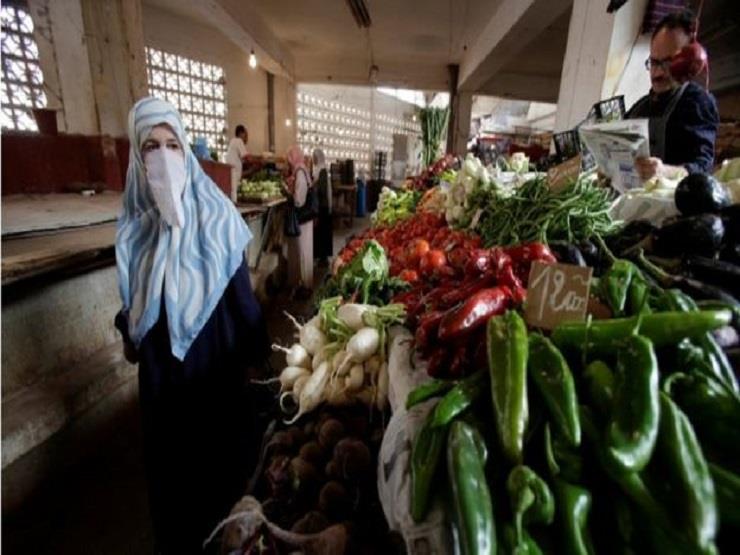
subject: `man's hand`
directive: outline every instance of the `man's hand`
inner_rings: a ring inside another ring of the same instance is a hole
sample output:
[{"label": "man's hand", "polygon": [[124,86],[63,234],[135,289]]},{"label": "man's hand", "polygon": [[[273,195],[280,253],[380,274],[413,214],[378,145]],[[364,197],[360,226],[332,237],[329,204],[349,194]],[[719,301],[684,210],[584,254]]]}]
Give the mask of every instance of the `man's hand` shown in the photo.
[{"label": "man's hand", "polygon": [[124,339],[123,344],[124,355],[127,361],[132,364],[138,364],[138,354],[136,349],[133,344],[128,341]]},{"label": "man's hand", "polygon": [[654,177],[663,175],[664,165],[661,159],[656,157],[639,157],[635,159],[635,168],[638,174],[643,181],[646,181]]},{"label": "man's hand", "polygon": [[660,158],[654,157],[639,157],[635,159],[635,169],[642,180],[646,181],[655,177],[662,177],[675,180],[684,177],[687,173],[684,167],[665,164]]}]

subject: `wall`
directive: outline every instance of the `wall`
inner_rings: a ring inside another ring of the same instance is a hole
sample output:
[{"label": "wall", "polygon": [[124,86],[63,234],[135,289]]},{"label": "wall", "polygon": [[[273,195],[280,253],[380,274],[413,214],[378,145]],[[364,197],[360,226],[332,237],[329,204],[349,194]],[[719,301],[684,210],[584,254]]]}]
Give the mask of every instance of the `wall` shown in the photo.
[{"label": "wall", "polygon": [[[274,82],[275,116],[275,149],[277,155],[282,156],[286,153],[289,147],[296,143],[296,131],[297,127],[296,108],[296,88],[295,84],[282,77],[276,75]],[[290,118],[291,126],[286,125],[286,118]]]},{"label": "wall", "polygon": [[[249,130],[249,153],[260,154],[268,149],[268,122],[267,79],[265,71],[259,68],[253,70],[248,65],[248,54],[214,28],[200,24],[152,6],[144,4],[144,35],[146,45],[172,53],[219,65],[225,69],[226,82],[228,135],[230,139],[236,124],[245,124]],[[278,93],[287,81],[276,77],[276,115],[295,112],[295,95],[292,96],[292,106]],[[278,147],[285,144],[288,140],[285,134],[280,133],[280,120],[276,120],[276,139]]]}]

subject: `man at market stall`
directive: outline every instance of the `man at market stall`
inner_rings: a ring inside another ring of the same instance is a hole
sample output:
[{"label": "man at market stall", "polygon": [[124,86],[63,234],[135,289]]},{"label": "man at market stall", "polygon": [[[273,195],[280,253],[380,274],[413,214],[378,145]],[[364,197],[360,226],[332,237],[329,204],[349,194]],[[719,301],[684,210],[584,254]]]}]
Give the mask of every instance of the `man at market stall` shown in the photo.
[{"label": "man at market stall", "polygon": [[244,125],[238,124],[235,129],[235,137],[232,138],[229,144],[226,157],[226,161],[231,167],[231,182],[232,200],[236,200],[237,196],[237,189],[241,181],[242,175],[242,162],[247,153],[246,146],[248,142],[248,132]]},{"label": "man at market stall", "polygon": [[695,20],[689,12],[680,12],[667,15],[657,24],[651,39],[650,56],[646,62],[646,68],[650,71],[651,91],[634,105],[627,114],[627,118],[649,118],[650,148],[650,157],[636,158],[635,167],[642,180],[658,177],[678,178],[686,172],[710,172],[713,166],[715,138],[719,122],[718,112],[715,99],[704,87],[692,81],[678,82],[669,71],[671,62],[679,51],[691,42],[695,29]]},{"label": "man at market stall", "polygon": [[114,321],[123,338],[126,359],[139,365],[139,393],[150,504],[157,548],[162,553],[197,553],[211,530],[243,494],[259,442],[254,433],[255,420],[251,393],[246,387],[247,370],[262,363],[267,352],[267,338],[260,307],[252,291],[244,251],[252,235],[235,208],[207,176],[189,148],[181,117],[171,104],[151,96],[136,103],[129,115],[130,162],[116,241],[116,255],[123,308]]}]

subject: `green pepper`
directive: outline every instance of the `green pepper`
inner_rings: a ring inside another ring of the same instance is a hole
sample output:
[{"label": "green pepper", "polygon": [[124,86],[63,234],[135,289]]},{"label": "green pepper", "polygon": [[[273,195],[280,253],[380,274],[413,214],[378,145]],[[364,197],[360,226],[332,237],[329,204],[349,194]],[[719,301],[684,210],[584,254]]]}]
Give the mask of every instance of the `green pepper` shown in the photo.
[{"label": "green pepper", "polygon": [[639,333],[652,341],[656,347],[672,345],[687,337],[692,338],[701,337],[708,332],[728,324],[731,318],[730,311],[720,310],[718,311],[701,311],[689,314],[678,312],[663,312],[641,315],[633,317],[587,322],[566,322],[556,327],[551,336],[552,341],[561,349],[567,347],[572,348],[587,349],[591,352],[604,353],[614,353],[619,341],[635,333]]},{"label": "green pepper", "polygon": [[649,294],[650,288],[647,282],[644,278],[641,273],[636,273],[632,280],[628,292],[628,309],[629,314],[634,315],[642,313],[648,313],[652,312],[649,303]]},{"label": "green pepper", "polygon": [[521,537],[517,538],[515,527],[508,523],[504,525],[503,534],[508,553],[512,555],[543,555],[542,550],[525,528],[522,531]]},{"label": "green pepper", "polygon": [[548,525],[552,523],[555,511],[555,506],[553,496],[547,483],[530,468],[519,464],[512,469],[507,480],[506,485],[510,500],[516,534],[517,542],[523,543],[523,532],[525,524],[536,523]]},{"label": "green pepper", "polygon": [[504,314],[490,319],[487,325],[487,347],[493,404],[497,430],[505,456],[512,463],[516,464],[522,461],[524,437],[528,420],[527,375],[528,344],[526,324],[516,311],[508,311]]},{"label": "green pepper", "polygon": [[608,452],[615,462],[627,471],[639,471],[647,465],[655,445],[658,433],[660,408],[659,393],[659,373],[657,359],[651,341],[641,336],[632,336],[626,340],[617,355],[616,375],[612,416],[607,432]]},{"label": "green pepper", "polygon": [[458,382],[440,401],[436,406],[433,413],[432,426],[444,426],[448,424],[457,416],[471,405],[485,390],[487,386],[486,381],[486,372],[481,370]]},{"label": "green pepper", "polygon": [[610,308],[615,316],[623,316],[629,290],[635,274],[640,272],[631,261],[619,259],[614,261],[610,268],[601,276],[600,283],[602,297]]},{"label": "green pepper", "polygon": [[724,387],[711,377],[700,373],[678,373],[670,376],[665,382],[663,388],[688,416],[704,448],[712,453],[712,460],[716,460],[735,469],[740,468],[740,417],[740,403],[733,397],[729,395]]},{"label": "green pepper", "polygon": [[563,546],[562,552],[571,555],[586,555],[595,553],[588,529],[588,519],[591,506],[591,494],[583,487],[571,484],[559,479],[555,479],[555,494],[560,517]]},{"label": "green pepper", "polygon": [[[717,377],[720,382],[724,384],[733,395],[740,400],[740,386],[732,366],[724,352],[719,346],[713,336],[708,332],[695,337],[695,344],[702,350],[700,352],[704,361],[703,369],[707,370]],[[694,313],[698,312],[698,306],[692,298],[678,289],[665,290],[661,296],[661,304],[671,310]]]},{"label": "green pepper", "polygon": [[411,460],[411,512],[413,519],[417,522],[422,522],[429,508],[431,500],[432,483],[438,468],[448,431],[446,427],[433,427],[432,422],[434,412],[431,411],[415,439],[412,447]]},{"label": "green pepper", "polygon": [[680,409],[665,393],[660,393],[661,409],[660,430],[656,447],[654,461],[650,466],[647,476],[655,482],[655,490],[663,493],[665,503],[683,535],[688,538],[689,542],[703,553],[713,553],[716,549],[714,543],[718,526],[717,501],[711,474],[700,445],[688,418]]},{"label": "green pepper", "polygon": [[614,384],[615,382],[613,373],[606,363],[600,360],[594,360],[586,368],[584,372],[584,376],[588,385],[589,393],[594,406],[604,415],[610,414],[614,398]]},{"label": "green pepper", "polygon": [[406,404],[406,409],[408,410],[414,406],[434,397],[440,396],[444,394],[455,386],[455,381],[447,380],[432,379],[420,385],[408,393]]},{"label": "green pepper", "polygon": [[709,467],[714,484],[716,493],[722,527],[727,524],[735,526],[740,526],[740,476],[713,463],[709,463]]},{"label": "green pepper", "polygon": [[529,342],[528,372],[540,392],[551,415],[554,423],[565,437],[575,446],[580,445],[581,433],[577,400],[573,376],[564,357],[551,341],[540,334],[530,334]]},{"label": "green pepper", "polygon": [[463,554],[496,554],[496,536],[491,496],[485,474],[484,441],[476,429],[461,421],[454,421],[450,427],[447,445],[447,466],[453,497],[453,504],[456,520],[459,524],[462,549]]},{"label": "green pepper", "polygon": [[560,434],[551,432],[550,423],[546,422],[544,430],[544,447],[547,465],[552,476],[559,476],[567,481],[577,482],[581,479],[583,466],[582,456],[579,451],[575,448],[564,438]]}]

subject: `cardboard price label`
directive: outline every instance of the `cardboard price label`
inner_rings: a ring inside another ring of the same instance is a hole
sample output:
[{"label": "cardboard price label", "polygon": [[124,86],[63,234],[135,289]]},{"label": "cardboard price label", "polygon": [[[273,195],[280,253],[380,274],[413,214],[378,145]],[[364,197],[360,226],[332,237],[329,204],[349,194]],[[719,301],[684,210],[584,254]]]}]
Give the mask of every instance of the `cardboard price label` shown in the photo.
[{"label": "cardboard price label", "polygon": [[582,155],[580,154],[550,169],[547,174],[549,188],[556,192],[561,190],[573,179],[577,178],[581,170]]},{"label": "cardboard price label", "polygon": [[553,329],[559,324],[566,321],[581,321],[585,318],[588,302],[592,268],[565,264],[546,264],[537,261],[532,264],[528,281],[527,300],[525,311],[525,319],[530,326],[548,329]]}]

